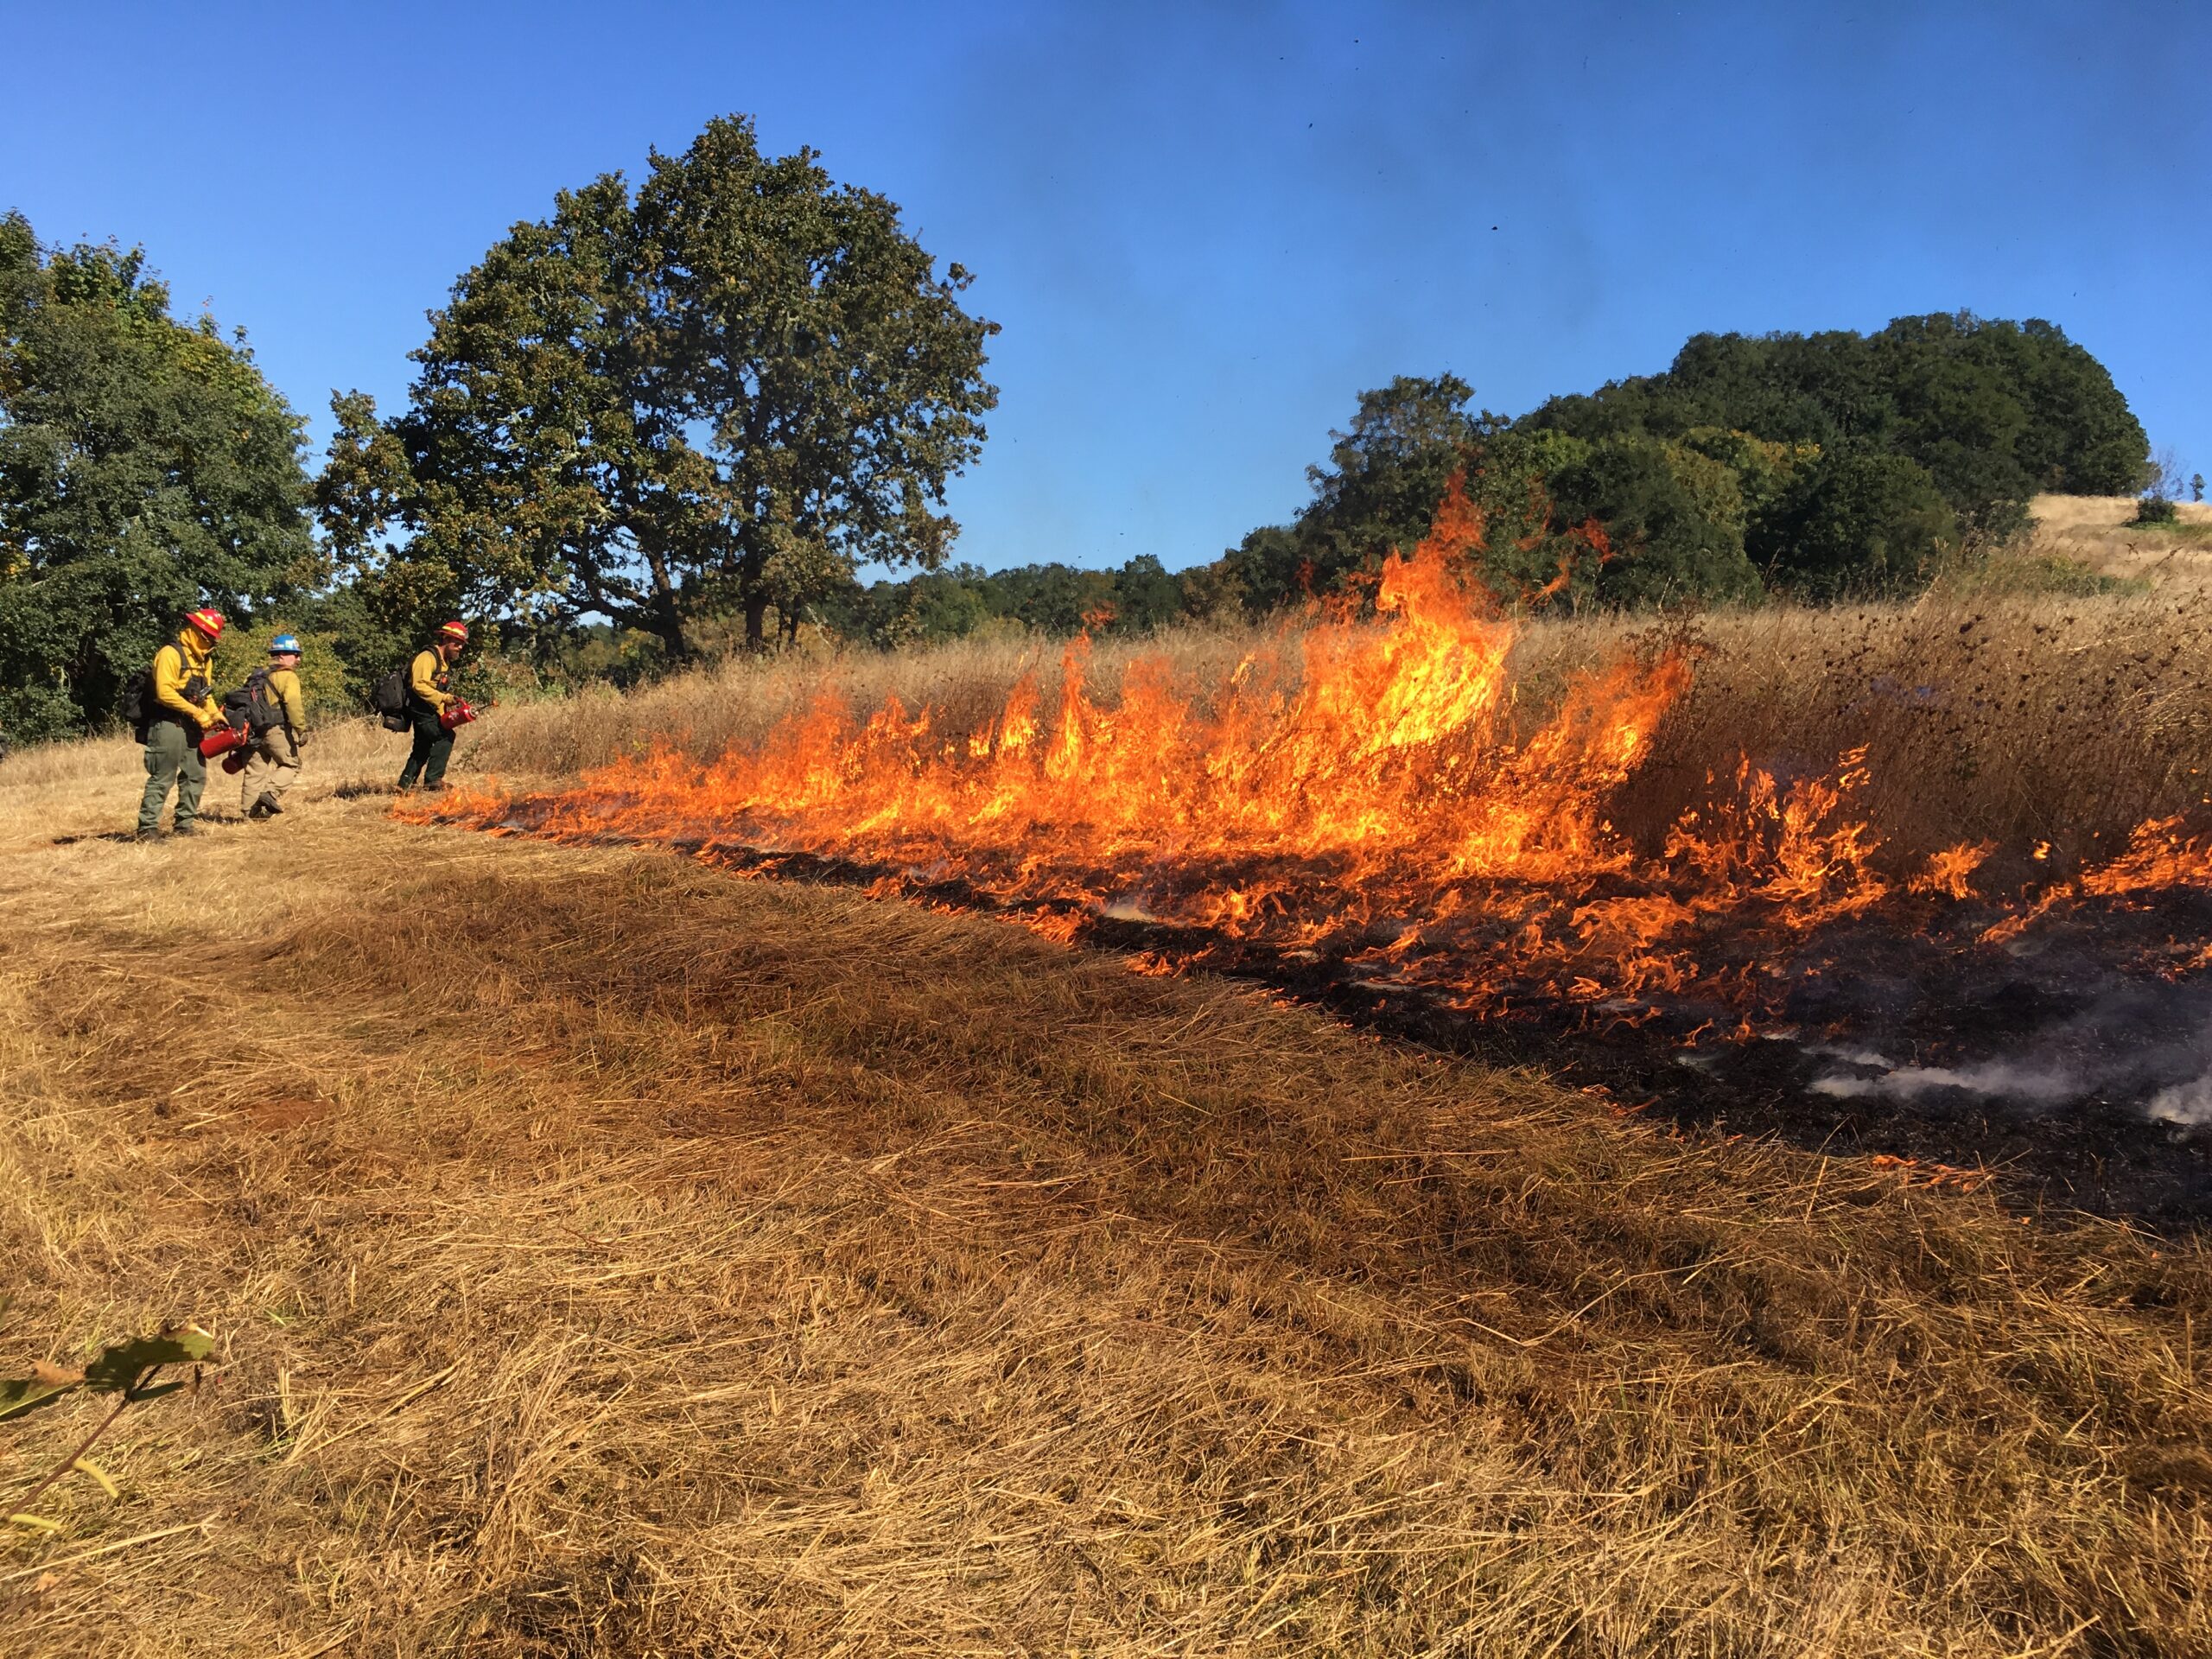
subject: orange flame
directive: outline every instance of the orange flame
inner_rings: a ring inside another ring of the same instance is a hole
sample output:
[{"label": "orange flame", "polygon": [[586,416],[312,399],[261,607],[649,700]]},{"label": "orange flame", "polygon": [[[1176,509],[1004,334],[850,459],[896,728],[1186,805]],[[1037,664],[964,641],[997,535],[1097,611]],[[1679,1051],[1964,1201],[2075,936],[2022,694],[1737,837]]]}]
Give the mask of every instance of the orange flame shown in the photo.
[{"label": "orange flame", "polygon": [[[758,742],[702,762],[666,746],[589,773],[574,791],[531,803],[536,833],[815,854],[879,874],[873,893],[947,881],[1014,910],[1047,938],[1077,938],[1079,914],[1179,925],[1287,952],[1329,952],[1381,984],[1417,984],[1461,1007],[1494,1011],[1540,996],[1631,1019],[1636,998],[1696,988],[1746,1015],[1773,1001],[1758,967],[1702,968],[1696,938],[1718,917],[1764,932],[1781,957],[1813,930],[1909,894],[1918,903],[1967,900],[1988,845],[1952,847],[1899,882],[1876,868],[1880,842],[1854,803],[1869,781],[1864,751],[1847,753],[1827,775],[1784,783],[1745,760],[1712,806],[1684,815],[1656,855],[1643,854],[1610,823],[1607,804],[1634,776],[1691,673],[1682,657],[1629,658],[1573,681],[1553,715],[1531,727],[1515,710],[1506,666],[1518,624],[1497,608],[1468,556],[1483,543],[1484,522],[1454,479],[1430,533],[1410,556],[1389,556],[1374,582],[1371,620],[1338,606],[1245,658],[1218,688],[1184,683],[1164,655],[1134,659],[1110,706],[1089,692],[1087,639],[1066,646],[1054,706],[1026,675],[984,727],[955,736],[893,697],[864,717],[830,695]],[[2124,857],[2079,880],[2090,894],[2184,878],[2212,885],[2212,846],[2164,821],[2145,826]],[[399,809],[403,817],[501,825],[512,804],[487,796]],[[2056,889],[1984,935],[2002,939],[2055,901]],[[1144,971],[1171,971],[1168,957],[1138,957]]]}]

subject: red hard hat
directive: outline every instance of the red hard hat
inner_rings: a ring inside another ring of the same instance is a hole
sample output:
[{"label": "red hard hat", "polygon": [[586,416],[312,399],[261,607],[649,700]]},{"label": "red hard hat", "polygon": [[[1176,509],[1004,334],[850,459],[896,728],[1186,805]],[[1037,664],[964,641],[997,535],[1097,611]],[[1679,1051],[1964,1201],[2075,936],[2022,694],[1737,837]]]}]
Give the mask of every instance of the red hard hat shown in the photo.
[{"label": "red hard hat", "polygon": [[186,621],[212,642],[219,641],[226,623],[221,613],[210,608],[201,608],[188,613]]},{"label": "red hard hat", "polygon": [[468,638],[468,631],[463,623],[454,620],[443,624],[438,632],[442,639],[456,643],[465,644]]}]

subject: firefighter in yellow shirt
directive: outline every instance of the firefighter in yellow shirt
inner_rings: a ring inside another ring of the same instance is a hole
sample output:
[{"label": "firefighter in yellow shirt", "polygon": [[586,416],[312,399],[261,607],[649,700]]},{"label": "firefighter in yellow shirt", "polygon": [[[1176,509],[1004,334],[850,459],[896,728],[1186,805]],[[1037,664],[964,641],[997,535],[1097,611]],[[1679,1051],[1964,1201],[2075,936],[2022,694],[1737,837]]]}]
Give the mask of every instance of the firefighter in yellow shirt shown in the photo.
[{"label": "firefighter in yellow shirt", "polygon": [[410,663],[409,713],[413,736],[410,753],[397,784],[401,791],[411,791],[418,782],[432,791],[444,787],[444,774],[454,745],[454,733],[446,728],[442,717],[455,698],[450,689],[452,668],[468,640],[467,626],[456,620],[443,624],[429,645],[417,652]]},{"label": "firefighter in yellow shirt", "polygon": [[153,838],[171,787],[176,791],[174,834],[194,835],[207,770],[197,747],[205,731],[222,723],[221,708],[213,696],[210,677],[213,654],[226,623],[220,613],[204,608],[189,613],[175,640],[158,648],[151,667],[151,696],[144,735],[144,766],[148,775],[136,831],[140,839]]},{"label": "firefighter in yellow shirt", "polygon": [[268,666],[249,680],[250,721],[255,741],[244,768],[241,805],[249,819],[264,819],[282,813],[281,799],[300,776],[300,749],[307,732],[307,715],[298,672],[302,647],[296,635],[278,634],[270,644]]}]

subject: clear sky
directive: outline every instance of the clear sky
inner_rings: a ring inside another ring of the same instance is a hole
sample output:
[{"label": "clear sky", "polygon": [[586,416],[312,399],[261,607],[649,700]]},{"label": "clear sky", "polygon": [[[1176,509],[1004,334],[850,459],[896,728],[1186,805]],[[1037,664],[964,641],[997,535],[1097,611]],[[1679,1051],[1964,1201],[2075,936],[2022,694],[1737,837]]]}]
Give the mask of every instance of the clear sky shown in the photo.
[{"label": "clear sky", "polygon": [[1306,499],[1304,473],[1366,385],[1450,368],[1501,412],[1665,365],[1691,332],[1879,327],[1894,315],[1955,309],[2055,321],[2107,363],[2158,445],[2212,469],[2212,6],[2203,0],[2037,5],[1205,4],[490,3],[55,5],[15,0],[0,11],[0,208],[21,207],[43,239],[142,243],[185,310],[246,326],[266,372],[323,438],[334,387],[402,401],[427,311],[512,222],[549,212],[554,191],[683,147],[713,114],[750,112],[772,151],[815,147],[833,175],[889,194],[930,251],[978,273],[969,302],[1001,324],[991,371],[1003,394],[982,458],[953,492],[964,558],[1202,561]]}]

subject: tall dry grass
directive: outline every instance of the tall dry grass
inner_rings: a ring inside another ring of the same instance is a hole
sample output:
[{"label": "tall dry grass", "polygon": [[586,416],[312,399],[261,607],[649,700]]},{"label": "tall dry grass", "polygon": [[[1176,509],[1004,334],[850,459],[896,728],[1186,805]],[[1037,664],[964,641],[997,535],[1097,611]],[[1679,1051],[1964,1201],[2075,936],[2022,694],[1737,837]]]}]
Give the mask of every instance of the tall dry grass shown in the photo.
[{"label": "tall dry grass", "polygon": [[[55,1357],[188,1313],[223,1338],[205,1388],[129,1416],[104,1459],[123,1496],[73,1481],[51,1504],[61,1536],[16,1535],[0,1555],[0,1632],[22,1654],[1241,1654],[2179,1655],[2212,1649],[2211,1266],[2202,1247],[2088,1222],[2023,1225],[1989,1197],[1930,1191],[1860,1160],[1672,1135],[1528,1076],[1417,1055],[1205,979],[1154,981],[1008,928],[822,889],[735,881],[677,860],[410,829],[327,789],[274,826],[225,825],[194,843],[34,845],[0,773],[0,1257],[16,1299],[0,1349]],[[19,1491],[80,1417],[0,1432],[0,1495]]]},{"label": "tall dry grass", "polygon": [[[567,696],[499,709],[486,719],[471,752],[471,764],[485,771],[537,776],[570,775],[663,742],[703,757],[717,754],[732,743],[756,742],[786,721],[804,717],[824,697],[865,714],[896,696],[907,709],[930,707],[948,734],[965,735],[999,713],[1017,679],[1033,674],[1049,696],[1057,695],[1067,642],[1001,636],[894,653],[821,647],[759,658],[734,657],[709,669],[676,676],[626,694],[601,686]],[[1189,628],[1152,640],[1106,640],[1084,653],[1087,684],[1111,698],[1129,661],[1139,655],[1165,657],[1198,691],[1218,683],[1246,652],[1267,647],[1275,636],[1270,630]]]},{"label": "tall dry grass", "polygon": [[[1538,620],[1522,624],[1512,661],[1514,711],[1526,727],[1554,708],[1570,679],[1633,652],[1682,651],[1695,664],[1692,688],[1663,722],[1638,773],[1614,804],[1614,822],[1654,847],[1681,812],[1728,790],[1744,761],[1789,780],[1830,771],[1845,753],[1864,749],[1869,780],[1853,803],[1901,863],[1966,841],[1996,844],[1993,874],[2048,844],[2053,869],[2116,847],[2145,819],[2202,808],[2212,789],[2212,588],[2164,588],[2088,597],[2007,593],[2002,588],[1942,588],[1914,603],[1814,610],[1782,606],[1694,615]],[[625,694],[603,688],[497,709],[461,736],[453,775],[545,785],[664,742],[706,758],[755,741],[830,697],[863,713],[892,700],[933,711],[938,728],[955,741],[987,723],[1025,674],[1057,696],[1065,644],[1001,639],[895,654],[821,651],[729,662]],[[111,740],[30,749],[0,763],[0,782],[32,823],[44,799],[69,834],[127,827],[137,800],[136,748]],[[1295,629],[1191,629],[1149,640],[1103,640],[1084,657],[1086,690],[1110,704],[1130,661],[1162,658],[1202,703],[1248,653],[1296,654]],[[396,778],[409,741],[358,719],[328,723],[308,753],[308,775],[359,794],[382,791]],[[86,814],[75,786],[92,771],[118,775],[113,803]],[[213,813],[232,813],[236,784],[216,773],[207,792]]]},{"label": "tall dry grass", "polygon": [[[1897,855],[1916,858],[1963,841],[1993,842],[2019,854],[2048,842],[2060,863],[2116,846],[2144,819],[2198,808],[2209,792],[2204,770],[2212,750],[2212,594],[2156,591],[2088,598],[1937,591],[1912,604],[1815,610],[1777,607],[1683,620],[1675,637],[1695,661],[1694,686],[1657,734],[1652,755],[1620,804],[1622,820],[1653,836],[1745,760],[1787,779],[1827,771],[1845,753],[1863,748],[1872,779],[1856,804]],[[1551,624],[1533,632],[1524,655],[1545,684],[1630,642],[1630,623]],[[1644,626],[1646,647],[1668,636],[1669,625]]]},{"label": "tall dry grass", "polygon": [[[1814,610],[1781,606],[1662,619],[1603,616],[1525,624],[1512,658],[1516,712],[1529,724],[1555,706],[1570,677],[1634,651],[1681,650],[1695,663],[1694,686],[1662,726],[1649,758],[1616,805],[1616,821],[1654,844],[1682,810],[1727,789],[1743,760],[1788,779],[1828,772],[1846,753],[1864,748],[1872,781],[1856,804],[1899,859],[1916,859],[1963,841],[1994,842],[2021,855],[2048,842],[2060,863],[2118,844],[2138,823],[2202,804],[2212,736],[2212,592],[2158,590],[2084,598],[1942,588],[1911,604]],[[960,738],[998,712],[1017,677],[1031,673],[1054,696],[1063,645],[998,640],[888,656],[868,652],[738,661],[626,696],[605,691],[495,712],[470,751],[471,766],[511,774],[568,774],[664,741],[706,757],[760,738],[827,695],[863,712],[895,696],[908,709],[927,705],[949,738]],[[1248,652],[1295,652],[1279,630],[1192,630],[1148,641],[1102,643],[1086,661],[1086,688],[1110,703],[1130,660],[1164,656],[1202,701]]]}]

